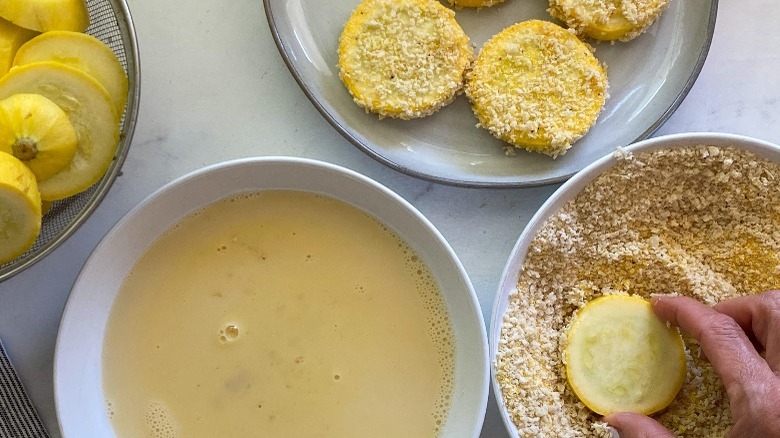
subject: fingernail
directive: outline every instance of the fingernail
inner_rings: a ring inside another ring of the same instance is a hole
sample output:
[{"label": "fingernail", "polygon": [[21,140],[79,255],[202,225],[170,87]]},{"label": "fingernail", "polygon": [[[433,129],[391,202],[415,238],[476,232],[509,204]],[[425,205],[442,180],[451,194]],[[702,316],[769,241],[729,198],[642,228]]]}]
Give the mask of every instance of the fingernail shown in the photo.
[{"label": "fingernail", "polygon": [[618,430],[611,426],[607,426],[608,431],[609,431],[612,438],[620,438],[620,434]]}]

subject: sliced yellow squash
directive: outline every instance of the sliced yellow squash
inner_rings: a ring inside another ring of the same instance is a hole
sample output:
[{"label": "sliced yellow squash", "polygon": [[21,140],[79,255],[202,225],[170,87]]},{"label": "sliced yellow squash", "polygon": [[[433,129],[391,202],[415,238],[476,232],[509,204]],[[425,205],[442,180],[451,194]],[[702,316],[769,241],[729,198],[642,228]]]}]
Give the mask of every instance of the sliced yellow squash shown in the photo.
[{"label": "sliced yellow squash", "polygon": [[125,71],[113,51],[101,41],[94,37],[83,33],[67,31],[53,31],[41,34],[22,45],[18,50],[14,59],[14,65],[23,65],[37,62],[48,61],[59,62],[79,69],[91,75],[101,83],[109,93],[118,115],[123,114],[128,92],[128,81]]},{"label": "sliced yellow squash", "polygon": [[26,164],[33,172],[39,182],[46,180],[66,167],[74,156],[78,141],[75,129],[62,109],[52,101],[38,94],[15,94],[0,101],[0,151],[12,154]]},{"label": "sliced yellow squash", "polygon": [[41,225],[41,202],[34,175],[26,165],[11,155],[0,152],[0,264],[7,263],[21,255],[33,245],[40,231]]},{"label": "sliced yellow squash", "polygon": [[21,45],[36,35],[36,32],[18,26],[0,17],[0,76],[8,72],[13,62],[14,57]]},{"label": "sliced yellow squash", "polygon": [[672,401],[684,382],[686,367],[686,362],[683,344],[680,334],[676,329],[669,327],[655,315],[649,302],[638,297],[622,296],[604,296],[591,301],[577,311],[569,327],[564,355],[567,378],[573,391],[586,406],[598,414],[605,415],[616,412],[633,412],[647,415],[662,409]]},{"label": "sliced yellow squash", "polygon": [[63,109],[76,131],[78,143],[74,157],[64,169],[38,184],[42,199],[50,201],[61,199],[83,191],[99,180],[104,175],[114,156],[118,144],[119,132],[119,120],[109,95],[105,88],[91,76],[78,69],[54,62],[41,62],[15,67],[0,80],[0,99],[19,93],[33,93],[45,96]]},{"label": "sliced yellow squash", "polygon": [[41,207],[42,215],[46,215],[51,209],[52,205],[52,201],[49,201],[41,200]]},{"label": "sliced yellow squash", "polygon": [[36,31],[43,32],[54,30],[69,30],[83,33],[89,25],[89,16],[85,0],[0,0],[0,17],[4,18],[19,26]]}]

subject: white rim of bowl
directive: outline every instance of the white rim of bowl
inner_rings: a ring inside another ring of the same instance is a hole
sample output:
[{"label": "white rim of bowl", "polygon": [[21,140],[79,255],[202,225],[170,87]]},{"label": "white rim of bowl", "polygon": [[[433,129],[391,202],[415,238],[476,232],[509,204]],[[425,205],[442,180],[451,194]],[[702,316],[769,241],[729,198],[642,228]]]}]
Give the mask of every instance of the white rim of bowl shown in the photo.
[{"label": "white rim of bowl", "polygon": [[[253,165],[294,164],[306,167],[315,167],[340,174],[365,184],[397,203],[425,227],[445,251],[468,289],[467,301],[476,318],[480,332],[478,336],[481,340],[483,369],[481,373],[480,385],[482,392],[479,396],[479,409],[472,436],[478,437],[482,428],[486,411],[490,387],[490,368],[488,356],[489,348],[486,329],[480,306],[472,283],[462,263],[449,243],[428,218],[404,198],[379,182],[355,171],[335,164],[308,158],[279,156],[240,158],[216,163],[193,171],[177,178],[164,185],[148,196],[117,221],[100,241],[85,262],[72,286],[71,291],[75,290],[82,280],[86,269],[100,253],[108,241],[150,204],[174,188],[192,179],[196,179],[208,173],[236,166]],[[60,364],[58,358],[63,355],[61,338],[63,331],[68,329],[69,317],[74,300],[69,296],[64,307],[60,321],[55,345],[53,369],[53,382],[56,416],[60,432],[64,431],[61,412],[62,400],[60,379],[68,376],[60,376]]]},{"label": "white rim of bowl", "polygon": [[[615,153],[616,151],[599,159],[587,166],[562,185],[550,196],[533,216],[524,229],[510,253],[500,278],[491,316],[489,338],[491,386],[506,430],[513,436],[517,435],[518,431],[508,413],[501,389],[496,377],[496,365],[497,345],[500,338],[501,325],[506,310],[509,293],[514,289],[529,246],[533,238],[551,215],[556,213],[562,205],[577,196],[585,186],[606,171],[618,164]],[[686,147],[704,144],[718,146],[734,146],[780,163],[780,146],[770,142],[752,137],[738,134],[711,132],[692,132],[659,136],[637,142],[621,149],[631,153],[640,153],[669,148]]]}]

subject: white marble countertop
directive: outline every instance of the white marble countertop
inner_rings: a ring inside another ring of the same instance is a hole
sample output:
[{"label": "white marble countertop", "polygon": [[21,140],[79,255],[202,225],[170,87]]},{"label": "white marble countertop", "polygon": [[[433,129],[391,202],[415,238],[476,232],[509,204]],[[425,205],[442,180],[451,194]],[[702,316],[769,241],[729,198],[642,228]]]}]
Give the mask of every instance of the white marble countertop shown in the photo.
[{"label": "white marble countertop", "polygon": [[[233,0],[226,2],[170,0],[158,1],[128,0],[139,40],[142,65],[142,91],[140,115],[130,151],[120,176],[101,205],[75,235],[46,258],[24,272],[0,284],[0,336],[49,432],[58,437],[52,386],[53,353],[60,316],[70,288],[84,261],[107,230],[134,205],[170,180],[202,166],[229,159],[257,155],[285,155],[309,157],[339,164],[374,178],[410,201],[437,226],[459,255],[474,285],[487,322],[504,262],[526,222],[557,186],[520,189],[473,189],[450,187],[416,179],[384,167],[350,144],[325,121],[305,97],[284,64],[272,39],[260,0]],[[774,0],[721,0],[714,39],[702,72],[683,104],[655,135],[692,131],[716,131],[740,133],[780,144],[780,26],[780,11]],[[483,431],[483,437],[507,436],[491,397]]]}]

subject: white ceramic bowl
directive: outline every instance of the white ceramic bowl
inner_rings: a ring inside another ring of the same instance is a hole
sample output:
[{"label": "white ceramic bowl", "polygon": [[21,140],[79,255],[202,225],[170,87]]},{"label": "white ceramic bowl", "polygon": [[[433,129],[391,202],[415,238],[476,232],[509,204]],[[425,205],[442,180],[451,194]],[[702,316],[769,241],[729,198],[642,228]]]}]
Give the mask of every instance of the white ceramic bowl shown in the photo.
[{"label": "white ceramic bowl", "polygon": [[[550,216],[558,212],[563,205],[577,196],[583,188],[600,175],[616,165],[618,160],[611,154],[589,165],[569,180],[553,193],[532,218],[520,236],[511,252],[500,279],[496,298],[494,304],[489,332],[491,367],[491,379],[497,402],[504,423],[511,436],[517,436],[518,432],[507,411],[500,387],[496,379],[495,361],[500,334],[502,320],[507,309],[510,293],[515,290],[521,268],[531,242]],[[687,133],[656,137],[636,143],[624,149],[636,153],[670,148],[692,146],[702,144],[721,146],[732,146],[746,150],[773,161],[780,163],[780,146],[756,139],[739,135],[716,133]]]},{"label": "white ceramic bowl", "polygon": [[440,286],[450,314],[456,342],[454,398],[443,430],[446,437],[477,437],[481,429],[487,402],[489,372],[488,368],[486,331],[474,290],[464,269],[450,246],[432,224],[408,202],[380,184],[355,172],[330,164],[299,158],[266,157],[243,159],[210,166],[183,177],[165,186],[128,213],[102,240],[86,263],[75,283],[65,308],[58,336],[54,361],[54,391],[59,424],[64,437],[114,437],[107,415],[102,385],[102,357],[103,339],[109,312],[123,280],[135,262],[158,236],[189,213],[232,194],[267,189],[290,189],[320,193],[352,204],[371,214],[405,239],[427,263]]}]

